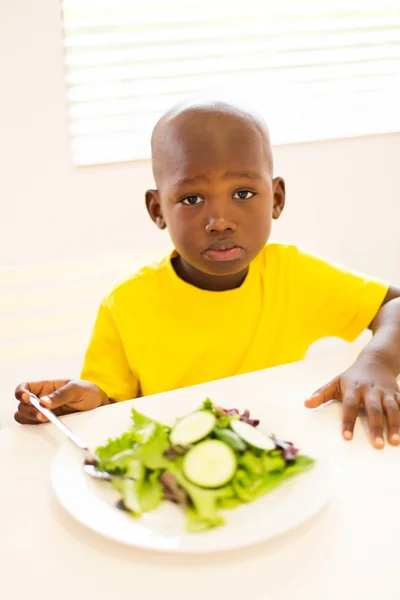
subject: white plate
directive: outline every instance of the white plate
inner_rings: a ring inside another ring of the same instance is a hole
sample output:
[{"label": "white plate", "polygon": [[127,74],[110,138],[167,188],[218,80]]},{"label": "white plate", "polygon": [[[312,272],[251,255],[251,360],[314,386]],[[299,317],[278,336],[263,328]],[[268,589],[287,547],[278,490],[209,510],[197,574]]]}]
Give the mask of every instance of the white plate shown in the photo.
[{"label": "white plate", "polygon": [[[177,506],[165,502],[156,510],[136,520],[114,507],[119,495],[108,483],[91,480],[82,470],[82,455],[68,440],[62,445],[55,457],[52,470],[52,481],[58,499],[71,515],[93,530],[109,538],[132,546],[166,552],[207,553],[231,550],[268,540],[299,525],[317,512],[327,501],[330,493],[332,472],[329,463],[322,455],[323,441],[307,411],[293,414],[275,404],[250,400],[234,404],[238,409],[249,408],[253,417],[261,419],[260,429],[291,441],[300,447],[301,452],[317,459],[315,467],[308,472],[294,477],[255,502],[224,512],[227,524],[203,533],[192,534],[185,532],[185,516]],[[130,427],[130,410],[132,406],[151,417],[170,425],[176,416],[181,416],[198,407],[205,398],[194,391],[180,392],[168,395],[168,402],[163,396],[134,400],[99,409],[77,432],[93,449],[111,437],[117,436]],[[213,396],[213,401],[218,403],[218,398]]]}]

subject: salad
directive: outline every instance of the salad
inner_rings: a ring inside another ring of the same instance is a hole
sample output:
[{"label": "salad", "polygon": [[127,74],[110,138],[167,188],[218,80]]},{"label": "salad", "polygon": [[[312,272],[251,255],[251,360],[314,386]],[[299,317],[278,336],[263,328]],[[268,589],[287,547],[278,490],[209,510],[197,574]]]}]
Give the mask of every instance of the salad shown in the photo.
[{"label": "salad", "polygon": [[98,468],[118,477],[112,479],[111,484],[122,494],[117,506],[136,517],[157,508],[164,499],[180,506],[186,515],[186,529],[190,532],[201,532],[225,523],[220,509],[232,509],[244,503],[252,502],[294,474],[307,470],[314,464],[314,459],[299,454],[298,449],[290,442],[281,440],[273,435],[265,435],[257,428],[259,421],[251,418],[248,409],[241,415],[237,409],[228,410],[217,406],[207,399],[200,409],[177,420],[172,429],[132,409],[132,426],[130,430],[96,449]]}]

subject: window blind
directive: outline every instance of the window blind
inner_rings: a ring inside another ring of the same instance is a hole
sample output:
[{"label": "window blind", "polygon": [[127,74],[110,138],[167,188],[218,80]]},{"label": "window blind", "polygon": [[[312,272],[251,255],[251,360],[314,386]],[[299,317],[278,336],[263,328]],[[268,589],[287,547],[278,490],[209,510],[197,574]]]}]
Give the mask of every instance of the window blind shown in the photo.
[{"label": "window blind", "polygon": [[297,0],[231,0],[171,1],[153,0],[63,0],[63,13],[65,56],[71,147],[74,165],[87,165],[143,159],[150,156],[150,133],[159,116],[173,104],[189,96],[204,94],[216,96],[224,95],[246,101],[261,110],[269,125],[273,143],[280,144],[400,131],[400,0],[318,0],[304,2]]}]

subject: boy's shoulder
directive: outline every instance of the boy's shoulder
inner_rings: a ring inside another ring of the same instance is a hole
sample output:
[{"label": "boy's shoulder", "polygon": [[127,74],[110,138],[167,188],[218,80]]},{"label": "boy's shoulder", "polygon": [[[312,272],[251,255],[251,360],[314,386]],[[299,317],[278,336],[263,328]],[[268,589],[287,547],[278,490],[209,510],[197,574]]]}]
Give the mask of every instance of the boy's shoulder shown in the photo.
[{"label": "boy's shoulder", "polygon": [[287,243],[269,242],[256,259],[258,263],[258,269],[265,277],[274,278],[285,276],[287,278],[294,278],[308,273],[313,271],[318,267],[323,269],[323,265],[328,266],[329,262],[314,253],[308,251],[296,245]]},{"label": "boy's shoulder", "polygon": [[267,264],[274,260],[280,262],[285,261],[292,260],[296,258],[303,253],[301,249],[297,246],[292,244],[273,242],[269,242],[264,248],[260,255],[261,261],[263,261]]},{"label": "boy's shoulder", "polygon": [[302,252],[299,247],[295,245],[281,242],[270,242],[265,246],[264,251],[267,256],[269,254],[282,255],[298,254]]},{"label": "boy's shoulder", "polygon": [[332,261],[328,260],[323,256],[318,253],[303,248],[293,244],[273,242],[266,245],[262,253],[263,266],[267,271],[268,267],[273,269],[287,272],[289,277],[295,274],[301,275],[307,273],[326,272],[330,272],[334,269],[343,271],[344,267]]},{"label": "boy's shoulder", "polygon": [[116,282],[109,292],[105,297],[103,301],[107,304],[113,304],[116,302],[125,302],[133,297],[137,303],[139,297],[143,299],[147,296],[156,293],[162,282],[166,277],[168,273],[170,260],[170,255],[162,259],[142,267],[133,274]]}]

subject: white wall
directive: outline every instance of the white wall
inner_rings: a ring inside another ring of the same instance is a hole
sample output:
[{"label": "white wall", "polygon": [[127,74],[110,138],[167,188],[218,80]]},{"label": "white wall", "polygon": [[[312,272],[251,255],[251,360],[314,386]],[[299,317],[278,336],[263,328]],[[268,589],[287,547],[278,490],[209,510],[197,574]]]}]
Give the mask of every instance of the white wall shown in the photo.
[{"label": "white wall", "polygon": [[[75,169],[69,160],[67,128],[66,91],[64,81],[62,41],[59,2],[52,0],[14,0],[0,3],[0,54],[1,66],[0,127],[1,163],[0,192],[1,212],[0,265],[22,265],[71,260],[81,257],[132,255],[164,252],[169,246],[167,238],[154,227],[146,216],[143,203],[143,191],[152,184],[150,165],[145,161],[135,163]],[[400,224],[399,180],[400,134],[279,147],[275,148],[276,172],[286,178],[288,194],[287,211],[275,230],[275,237],[295,242],[361,269],[399,280]]]}]

